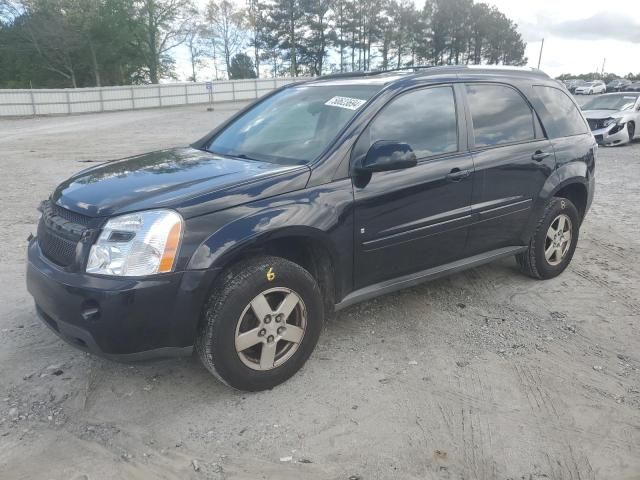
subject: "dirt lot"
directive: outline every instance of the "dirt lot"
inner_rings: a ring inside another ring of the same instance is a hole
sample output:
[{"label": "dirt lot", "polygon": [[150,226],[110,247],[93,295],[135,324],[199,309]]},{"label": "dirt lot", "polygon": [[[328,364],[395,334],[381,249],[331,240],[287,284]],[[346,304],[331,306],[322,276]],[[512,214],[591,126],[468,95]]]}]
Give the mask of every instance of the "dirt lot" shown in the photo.
[{"label": "dirt lot", "polygon": [[289,382],[269,392],[242,394],[219,384],[192,358],[131,365],[118,364],[81,353],[56,338],[38,319],[24,285],[25,239],[34,229],[37,204],[66,176],[89,165],[80,161],[103,161],[162,147],[183,145],[205,133],[235,108],[231,104],[209,114],[201,107],[64,117],[0,121],[1,208],[0,219],[0,473],[1,479],[119,479],[124,478],[303,479],[640,479],[640,145],[600,150],[597,169],[598,190],[571,267],[560,277],[543,283],[521,276],[510,259],[346,309],[326,325],[318,347],[303,370]]}]

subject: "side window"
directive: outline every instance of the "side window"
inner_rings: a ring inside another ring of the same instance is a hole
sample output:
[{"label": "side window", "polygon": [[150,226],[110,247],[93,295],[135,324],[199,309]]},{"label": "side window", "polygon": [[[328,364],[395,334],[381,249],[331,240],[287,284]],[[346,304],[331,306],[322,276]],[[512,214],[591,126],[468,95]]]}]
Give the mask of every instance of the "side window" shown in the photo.
[{"label": "side window", "polygon": [[544,123],[550,138],[564,137],[586,133],[588,129],[584,120],[573,101],[562,90],[551,87],[543,86],[534,86],[535,91],[545,106],[549,114],[549,118],[544,118]]},{"label": "side window", "polygon": [[435,155],[458,151],[457,121],[454,94],[452,87],[432,87],[418,90],[403,94],[395,98],[381,110],[369,126],[369,145],[381,140],[388,140],[404,142],[410,145],[419,159]]},{"label": "side window", "polygon": [[476,147],[482,147],[533,140],[535,136],[534,125],[534,116],[532,110],[519,93],[510,87],[498,85],[482,85],[470,84],[465,87],[473,123],[473,127]]}]

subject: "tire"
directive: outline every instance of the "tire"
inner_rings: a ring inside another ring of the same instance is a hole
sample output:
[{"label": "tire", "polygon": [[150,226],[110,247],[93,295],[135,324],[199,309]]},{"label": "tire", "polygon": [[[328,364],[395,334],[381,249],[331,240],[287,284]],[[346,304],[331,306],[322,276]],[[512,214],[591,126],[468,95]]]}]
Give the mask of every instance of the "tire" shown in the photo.
[{"label": "tire", "polygon": [[[246,391],[258,391],[272,388],[290,378],[303,366],[315,347],[321,333],[324,317],[323,299],[319,286],[311,274],[299,265],[279,257],[261,256],[241,261],[223,272],[214,287],[204,312],[195,343],[195,349],[203,365],[215,376],[230,387]],[[240,351],[236,345],[237,339],[241,333],[249,333],[247,343],[256,342]],[[291,305],[296,302],[288,316],[279,318],[279,311],[288,311],[283,305],[288,296]],[[293,334],[297,343],[284,339]],[[273,351],[271,357],[262,353]],[[261,312],[260,320],[256,312]]]},{"label": "tire", "polygon": [[629,122],[627,125],[627,129],[629,137],[629,144],[633,144],[634,139],[635,135],[635,126],[633,122]]},{"label": "tire", "polygon": [[[580,217],[576,208],[571,201],[565,198],[554,197],[549,201],[532,237],[527,250],[516,255],[516,259],[521,271],[532,278],[541,279],[551,279],[563,272],[570,263],[575,251],[579,235]],[[564,241],[557,237],[552,235],[553,241],[548,236],[552,224],[557,231],[560,224],[556,223],[561,216],[564,216],[563,223],[568,219],[569,223],[563,235]],[[555,253],[548,259],[545,250],[552,251],[551,247],[556,245]]]}]

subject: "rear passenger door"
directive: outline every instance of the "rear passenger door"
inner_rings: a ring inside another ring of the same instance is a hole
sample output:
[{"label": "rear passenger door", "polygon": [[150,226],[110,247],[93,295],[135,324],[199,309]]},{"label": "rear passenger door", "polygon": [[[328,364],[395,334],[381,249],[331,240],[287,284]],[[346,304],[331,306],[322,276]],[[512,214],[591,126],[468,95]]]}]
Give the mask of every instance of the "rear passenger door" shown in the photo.
[{"label": "rear passenger door", "polygon": [[537,116],[521,92],[508,84],[468,83],[464,90],[467,99],[469,138],[475,168],[472,203],[472,220],[465,255],[469,256],[504,247],[525,244],[524,232],[536,198],[555,166],[555,156],[551,143],[545,138]]}]

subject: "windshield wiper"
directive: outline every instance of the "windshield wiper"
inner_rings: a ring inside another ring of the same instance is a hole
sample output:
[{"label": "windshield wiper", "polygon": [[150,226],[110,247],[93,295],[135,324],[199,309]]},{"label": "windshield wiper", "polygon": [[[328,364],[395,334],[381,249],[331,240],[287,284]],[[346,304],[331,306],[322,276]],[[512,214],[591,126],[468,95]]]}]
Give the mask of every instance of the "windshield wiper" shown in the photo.
[{"label": "windshield wiper", "polygon": [[251,157],[245,154],[238,154],[236,155],[231,155],[233,156],[244,159],[255,161],[259,161],[258,159]]}]

